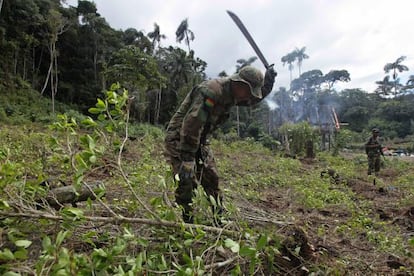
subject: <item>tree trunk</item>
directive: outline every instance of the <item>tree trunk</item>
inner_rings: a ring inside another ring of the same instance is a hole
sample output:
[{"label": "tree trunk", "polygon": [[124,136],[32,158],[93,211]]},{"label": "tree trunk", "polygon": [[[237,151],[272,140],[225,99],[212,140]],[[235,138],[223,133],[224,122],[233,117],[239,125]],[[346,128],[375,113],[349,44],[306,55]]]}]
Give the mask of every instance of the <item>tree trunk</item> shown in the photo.
[{"label": "tree trunk", "polygon": [[159,91],[156,92],[156,98],[155,109],[154,124],[158,124],[160,115],[161,104],[162,94],[162,89],[160,84]]},{"label": "tree trunk", "polygon": [[49,81],[50,76],[52,68],[52,63],[50,63],[48,71],[45,82],[44,83],[43,87],[41,91],[41,94],[42,96],[46,88]]},{"label": "tree trunk", "polygon": [[62,208],[64,204],[70,203],[74,205],[78,202],[85,201],[89,199],[94,200],[96,198],[94,193],[97,193],[104,188],[103,182],[98,182],[90,184],[83,184],[81,188],[77,190],[72,185],[54,188],[50,189],[45,198],[40,198],[35,201],[39,204],[43,202],[47,202],[50,206],[56,209]]}]

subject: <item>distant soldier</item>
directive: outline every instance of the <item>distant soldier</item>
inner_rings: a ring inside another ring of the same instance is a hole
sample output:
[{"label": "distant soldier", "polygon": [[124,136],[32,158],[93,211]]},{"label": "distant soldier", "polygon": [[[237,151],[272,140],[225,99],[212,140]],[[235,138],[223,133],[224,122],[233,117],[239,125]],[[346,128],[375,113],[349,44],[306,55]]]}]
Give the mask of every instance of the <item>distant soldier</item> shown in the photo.
[{"label": "distant soldier", "polygon": [[209,134],[229,118],[231,106],[251,106],[261,101],[271,92],[276,74],[272,67],[268,68],[264,76],[260,70],[250,66],[245,66],[237,73],[229,77],[210,80],[205,81],[194,87],[181,104],[169,123],[165,140],[166,156],[172,167],[173,173],[178,186],[175,192],[176,201],[183,209],[183,220],[188,223],[193,223],[192,197],[197,184],[201,184],[208,196],[213,198],[218,204],[213,204],[213,213],[215,213],[215,224],[221,224],[217,219],[223,210],[221,203],[222,198],[219,186],[219,178],[214,158],[207,139]]},{"label": "distant soldier", "polygon": [[365,149],[368,159],[368,175],[371,175],[374,171],[376,176],[380,170],[380,165],[381,161],[380,159],[381,155],[384,156],[382,149],[382,147],[379,141],[379,129],[377,128],[373,128],[372,131],[372,135],[368,140],[365,145]]}]

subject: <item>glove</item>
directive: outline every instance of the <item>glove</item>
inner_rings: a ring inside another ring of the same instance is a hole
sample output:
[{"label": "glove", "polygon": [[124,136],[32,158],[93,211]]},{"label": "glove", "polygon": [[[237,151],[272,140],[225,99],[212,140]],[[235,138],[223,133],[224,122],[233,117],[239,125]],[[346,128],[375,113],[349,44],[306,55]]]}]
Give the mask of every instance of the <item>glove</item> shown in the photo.
[{"label": "glove", "polygon": [[273,79],[277,76],[277,72],[274,70],[273,65],[273,64],[269,66],[266,70],[265,74],[265,78],[270,78],[271,80],[275,80]]},{"label": "glove", "polygon": [[195,162],[193,161],[183,161],[180,166],[179,175],[180,180],[183,180],[190,179],[195,175],[194,170],[195,172]]}]

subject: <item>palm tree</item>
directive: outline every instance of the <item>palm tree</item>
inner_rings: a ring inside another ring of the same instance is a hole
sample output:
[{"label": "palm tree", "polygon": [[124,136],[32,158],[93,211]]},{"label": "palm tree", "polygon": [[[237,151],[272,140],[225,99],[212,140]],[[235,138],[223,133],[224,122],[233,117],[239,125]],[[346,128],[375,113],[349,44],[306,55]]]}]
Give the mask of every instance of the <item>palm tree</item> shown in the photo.
[{"label": "palm tree", "polygon": [[[148,37],[153,40],[152,41],[152,46],[154,50],[154,55],[155,57],[157,47],[159,48],[160,46],[161,39],[165,39],[167,37],[163,34],[161,34],[159,25],[156,23],[154,23],[154,29],[152,32],[148,33]],[[154,121],[157,125],[160,115],[162,91],[161,83],[160,81],[160,86],[157,92],[156,96],[155,107]]]},{"label": "palm tree", "polygon": [[414,84],[414,75],[410,75],[409,79],[407,80],[406,85],[410,85],[413,86]]},{"label": "palm tree", "polygon": [[306,47],[302,47],[301,49],[297,48],[295,49],[294,54],[295,52],[295,57],[297,61],[299,73],[299,78],[301,74],[301,68],[303,60],[309,58],[309,57],[306,53],[305,55]]},{"label": "palm tree", "polygon": [[286,64],[288,64],[288,69],[290,72],[290,82],[292,82],[292,72],[294,67],[293,64],[296,59],[296,57],[295,52],[291,52],[281,58],[281,62],[283,63],[283,67]]},{"label": "palm tree", "polygon": [[154,23],[154,29],[153,31],[148,33],[148,36],[151,40],[152,38],[152,44],[155,51],[157,45],[159,48],[160,46],[161,39],[165,39],[167,37],[163,34],[161,34],[159,25],[156,23]]},{"label": "palm tree", "polygon": [[394,93],[396,96],[397,92],[397,85],[398,81],[397,78],[398,74],[397,71],[399,72],[408,71],[409,69],[407,66],[400,64],[405,60],[406,56],[400,56],[395,62],[391,63],[387,63],[384,67],[384,71],[387,73],[390,73],[388,72],[393,71],[392,78],[393,76],[394,84]]},{"label": "palm tree", "polygon": [[190,52],[191,51],[190,46],[190,41],[193,41],[195,37],[193,32],[188,28],[188,17],[181,22],[176,31],[176,39],[178,43],[180,43],[184,40],[188,47],[188,51]]},{"label": "palm tree", "polygon": [[382,95],[390,95],[394,86],[394,82],[390,81],[389,78],[391,77],[387,76],[386,75],[382,81],[377,81],[375,82],[378,86],[377,90],[376,88],[375,91],[376,93]]}]

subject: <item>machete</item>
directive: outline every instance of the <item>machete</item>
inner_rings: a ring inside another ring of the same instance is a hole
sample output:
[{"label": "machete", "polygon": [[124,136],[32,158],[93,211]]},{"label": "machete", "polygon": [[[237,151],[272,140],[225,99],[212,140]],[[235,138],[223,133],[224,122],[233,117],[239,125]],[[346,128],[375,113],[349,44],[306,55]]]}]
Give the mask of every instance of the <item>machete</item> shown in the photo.
[{"label": "machete", "polygon": [[238,27],[250,44],[261,61],[267,70],[270,66],[271,67],[258,47],[254,40],[250,34],[247,29],[237,15],[230,11],[228,9],[227,12],[232,19]]}]

